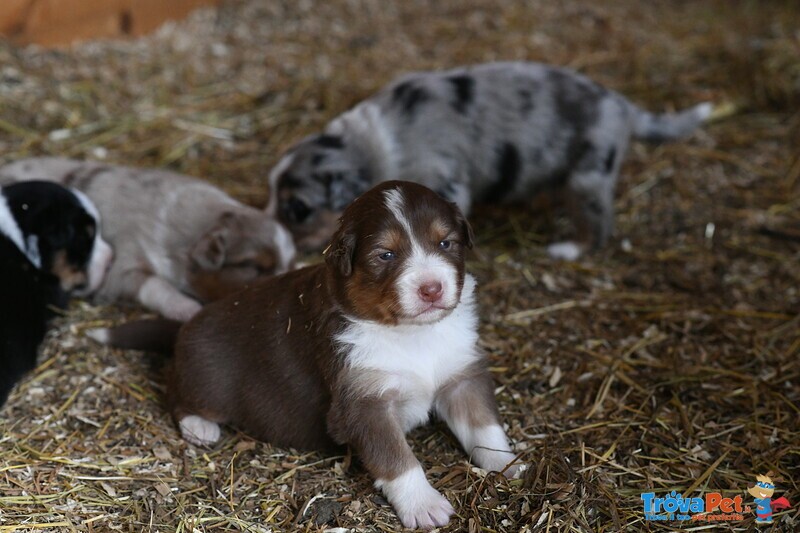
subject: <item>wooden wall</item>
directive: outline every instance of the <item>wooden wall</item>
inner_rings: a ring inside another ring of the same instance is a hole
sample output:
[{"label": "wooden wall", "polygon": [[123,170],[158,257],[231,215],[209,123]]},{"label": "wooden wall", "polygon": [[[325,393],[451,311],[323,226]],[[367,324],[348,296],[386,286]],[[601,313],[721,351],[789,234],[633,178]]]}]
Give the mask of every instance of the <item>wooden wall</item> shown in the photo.
[{"label": "wooden wall", "polygon": [[0,34],[19,44],[37,43],[46,46],[57,46],[94,38],[110,38],[142,35],[155,29],[165,21],[183,18],[194,8],[219,4],[220,0],[0,0]]}]

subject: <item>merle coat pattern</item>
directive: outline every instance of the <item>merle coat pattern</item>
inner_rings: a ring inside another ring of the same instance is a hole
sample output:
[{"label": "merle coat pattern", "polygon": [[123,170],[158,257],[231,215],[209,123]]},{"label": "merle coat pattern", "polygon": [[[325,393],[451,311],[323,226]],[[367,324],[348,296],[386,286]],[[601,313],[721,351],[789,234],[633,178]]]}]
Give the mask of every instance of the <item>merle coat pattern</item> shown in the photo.
[{"label": "merle coat pattern", "polygon": [[423,183],[468,213],[473,202],[502,203],[526,200],[542,190],[566,189],[575,208],[576,222],[583,234],[581,247],[554,246],[550,251],[555,256],[578,256],[576,250],[602,246],[613,232],[613,196],[618,173],[631,137],[651,141],[667,141],[688,135],[710,115],[711,104],[701,104],[681,113],[656,115],[642,110],[622,96],[571,70],[532,63],[505,61],[443,71],[413,73],[397,79],[380,92],[330,122],[323,133],[305,138],[288,151],[270,174],[271,197],[268,208],[290,226],[301,248],[321,247],[333,231],[337,214],[354,198],[378,182],[397,179]]}]

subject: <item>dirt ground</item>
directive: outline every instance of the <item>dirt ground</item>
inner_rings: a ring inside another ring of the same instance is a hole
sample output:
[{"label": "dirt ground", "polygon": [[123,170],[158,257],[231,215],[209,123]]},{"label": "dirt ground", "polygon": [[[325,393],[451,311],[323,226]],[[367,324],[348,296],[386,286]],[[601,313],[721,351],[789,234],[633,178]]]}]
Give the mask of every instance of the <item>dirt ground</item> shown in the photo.
[{"label": "dirt ground", "polygon": [[[480,281],[482,344],[491,359],[501,413],[527,471],[511,482],[471,467],[451,436],[439,422],[415,431],[409,439],[432,481],[454,503],[457,513],[445,532],[755,530],[753,513],[727,524],[645,521],[641,493],[739,496],[766,471],[793,506],[760,531],[800,531],[800,91],[800,8],[795,1],[686,1],[408,0],[403,2],[242,0],[204,11],[141,40],[86,44],[58,51],[0,45],[0,161],[51,154],[169,168],[204,177],[247,202],[262,206],[267,198],[266,173],[285,148],[405,71],[503,59],[525,59],[571,66],[653,110],[670,110],[710,99],[721,107],[720,118],[686,141],[658,146],[634,144],[623,168],[617,199],[617,236],[611,246],[574,264],[548,260],[542,246],[567,231],[559,215],[530,207],[478,209],[472,218],[480,244],[469,265]],[[162,404],[163,389],[156,361],[142,354],[100,348],[81,335],[84,329],[138,313],[134,307],[101,308],[77,301],[48,338],[38,369],[19,386],[0,415],[0,531],[395,531],[400,524],[355,457],[303,454],[257,442],[229,428],[219,446],[204,450],[183,443]]]}]

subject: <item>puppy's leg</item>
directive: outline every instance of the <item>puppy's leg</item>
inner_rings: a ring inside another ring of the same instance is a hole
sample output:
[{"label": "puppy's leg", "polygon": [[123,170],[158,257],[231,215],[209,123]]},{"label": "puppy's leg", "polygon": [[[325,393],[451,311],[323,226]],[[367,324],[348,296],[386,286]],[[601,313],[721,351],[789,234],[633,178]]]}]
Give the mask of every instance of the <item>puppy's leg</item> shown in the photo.
[{"label": "puppy's leg", "polygon": [[614,194],[616,174],[599,171],[576,172],[571,178],[568,185],[569,199],[578,235],[578,240],[555,243],[548,247],[548,252],[554,259],[577,260],[587,249],[597,249],[603,247],[611,236],[614,228]]},{"label": "puppy's leg", "polygon": [[508,466],[515,458],[499,419],[491,376],[484,369],[470,376],[459,379],[445,386],[438,394],[435,401],[436,412],[448,425],[466,452],[479,467],[492,471],[504,471],[506,476],[512,477],[518,469],[516,465]]},{"label": "puppy's leg", "polygon": [[334,402],[329,417],[329,428],[336,441],[350,444],[358,453],[365,467],[375,479],[375,486],[381,489],[396,511],[404,527],[429,529],[446,525],[454,511],[450,503],[428,483],[423,470],[407,442],[401,426],[394,413],[396,408],[391,400],[371,398],[360,398],[347,405],[343,402]]},{"label": "puppy's leg", "polygon": [[145,306],[158,312],[166,318],[183,322],[187,321],[202,308],[200,303],[182,293],[170,283],[162,278],[155,276],[150,276],[142,283],[137,292],[137,299]]},{"label": "puppy's leg", "polygon": [[0,335],[8,338],[0,340],[4,345],[0,345],[0,407],[2,407],[16,384],[24,375],[35,368],[39,343],[12,338],[16,336],[3,328]]}]

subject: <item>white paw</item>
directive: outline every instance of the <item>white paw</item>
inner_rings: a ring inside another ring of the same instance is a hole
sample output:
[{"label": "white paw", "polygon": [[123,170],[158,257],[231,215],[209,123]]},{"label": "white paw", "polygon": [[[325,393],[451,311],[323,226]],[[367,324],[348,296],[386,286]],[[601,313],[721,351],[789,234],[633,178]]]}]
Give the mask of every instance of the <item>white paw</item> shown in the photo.
[{"label": "white paw", "polygon": [[438,527],[445,526],[455,511],[449,501],[431,486],[427,481],[421,467],[418,466],[391,480],[377,480],[375,485],[382,489],[388,500],[392,505],[404,527],[416,529],[431,529]]},{"label": "white paw", "polygon": [[509,452],[497,450],[482,450],[475,448],[473,452],[474,461],[482,468],[487,471],[502,472],[510,479],[518,469],[518,465],[513,465],[505,468],[515,460],[516,456],[513,452]]},{"label": "white paw", "polygon": [[425,529],[427,530],[447,525],[450,518],[455,512],[449,501],[437,491],[431,487],[429,491],[424,495],[420,495],[420,499],[415,503],[404,508],[396,506],[398,516],[404,527],[415,529]]},{"label": "white paw", "polygon": [[577,243],[570,241],[561,242],[552,244],[547,247],[547,252],[551,258],[558,260],[573,261],[577,260],[582,254],[582,247]]},{"label": "white paw", "polygon": [[85,335],[95,341],[99,343],[104,345],[108,345],[110,341],[110,334],[108,328],[92,328],[84,331]]},{"label": "white paw", "polygon": [[694,110],[696,115],[700,120],[704,121],[711,117],[714,111],[714,105],[710,102],[705,102],[695,106]]},{"label": "white paw", "polygon": [[182,322],[185,322],[189,320],[202,309],[202,305],[196,301],[187,298],[172,303],[165,309],[164,316],[170,319]]},{"label": "white paw", "polygon": [[183,438],[193,444],[200,446],[208,446],[214,444],[219,440],[221,432],[218,424],[214,423],[196,415],[191,415],[185,417],[180,420],[179,425]]},{"label": "white paw", "polygon": [[504,472],[507,477],[512,477],[518,469],[517,465],[506,467],[516,459],[516,454],[510,450],[506,433],[500,425],[493,424],[485,427],[472,429],[472,441],[476,443],[471,450],[472,461],[486,471]]}]

